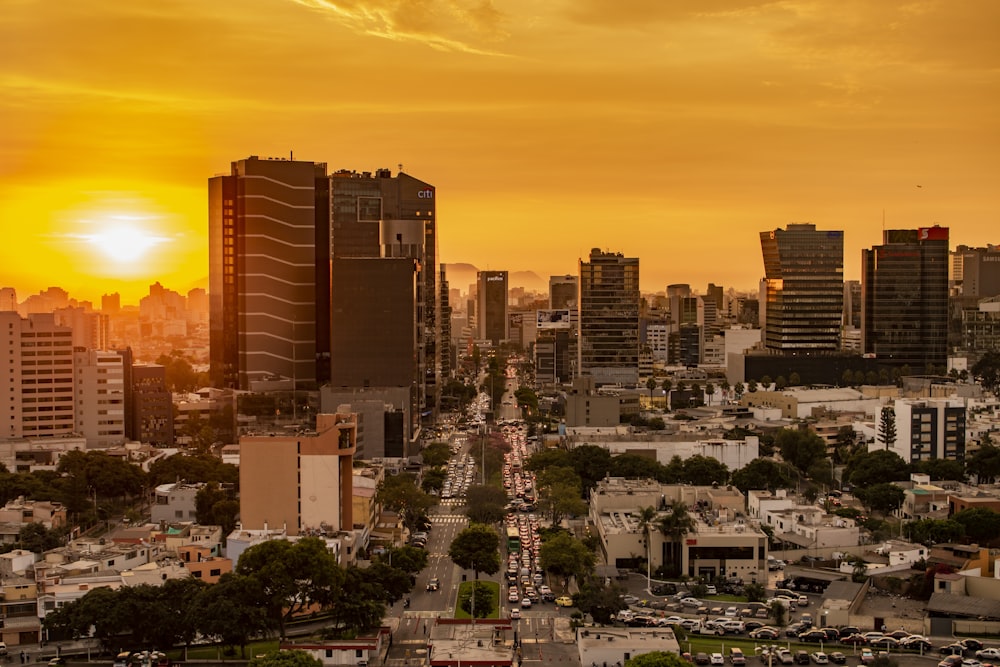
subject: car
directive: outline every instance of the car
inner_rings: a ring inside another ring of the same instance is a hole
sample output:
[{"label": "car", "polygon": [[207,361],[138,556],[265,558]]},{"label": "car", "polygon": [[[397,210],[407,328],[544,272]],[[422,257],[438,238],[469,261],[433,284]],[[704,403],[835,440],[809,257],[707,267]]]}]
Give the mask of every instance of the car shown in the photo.
[{"label": "car", "polygon": [[630,605],[635,604],[639,602],[639,598],[633,595],[627,594],[621,597],[622,601],[626,604]]},{"label": "car", "polygon": [[811,660],[808,652],[804,650],[798,650],[795,655],[795,660],[796,664],[803,665],[809,665]]},{"label": "car", "polygon": [[738,667],[746,664],[746,658],[743,652],[740,648],[732,648],[730,651],[730,660],[731,664]]},{"label": "car", "polygon": [[844,644],[848,644],[857,646],[860,645],[866,645],[868,642],[867,638],[864,635],[855,633],[850,635],[845,636],[841,635],[840,642]]},{"label": "car", "polygon": [[522,608],[526,609],[531,607],[532,606],[532,602],[530,598],[526,597],[522,598],[520,603]]},{"label": "car", "polygon": [[855,626],[844,626],[839,629],[839,636],[842,637],[849,636],[855,634],[862,634],[859,628]]},{"label": "car", "polygon": [[825,633],[826,637],[825,641],[838,641],[840,636],[838,628],[828,627],[825,627],[817,629],[822,632]]},{"label": "car", "polygon": [[680,600],[680,604],[685,607],[696,608],[701,606],[701,603],[698,599],[690,597],[686,597]]},{"label": "car", "polygon": [[785,630],[785,636],[790,638],[797,637],[808,629],[808,626],[800,622],[789,624]]},{"label": "car", "polygon": [[938,663],[938,667],[959,667],[962,663],[962,657],[959,655],[949,655],[944,658]]},{"label": "car", "polygon": [[824,631],[817,629],[809,629],[797,635],[798,640],[806,642],[819,642],[828,641],[827,635]]},{"label": "car", "polygon": [[666,583],[662,584],[658,584],[652,588],[651,592],[655,595],[671,595],[677,593],[677,588],[676,584],[670,583]]},{"label": "car", "polygon": [[976,639],[971,638],[967,638],[959,641],[967,650],[972,651],[977,651],[985,648],[982,642]]},{"label": "car", "polygon": [[707,653],[700,652],[695,655],[694,662],[698,665],[706,665],[710,664],[710,659]]},{"label": "car", "polygon": [[939,648],[938,653],[944,655],[952,655],[963,656],[967,649],[965,645],[959,642],[956,642]]},{"label": "car", "polygon": [[869,642],[872,647],[883,649],[897,649],[900,647],[900,643],[895,639],[889,636],[884,636]]},{"label": "car", "polygon": [[794,664],[795,659],[791,651],[782,648],[778,650],[777,656],[779,663],[785,665]]},{"label": "car", "polygon": [[570,596],[560,596],[555,599],[556,605],[562,607],[569,607],[573,606],[573,602]]},{"label": "car", "polygon": [[962,664],[961,662],[962,667],[982,667],[983,663],[976,659],[970,658],[966,658],[968,659],[963,659]]},{"label": "car", "polygon": [[749,636],[754,639],[765,640],[775,640],[780,637],[780,633],[777,629],[765,626],[749,633]]},{"label": "car", "polygon": [[66,659],[60,656],[51,658],[48,662],[48,667],[65,667],[67,664]]},{"label": "car", "polygon": [[847,657],[844,653],[837,651],[829,653],[828,657],[830,661],[836,664],[846,664],[847,660]]},{"label": "car", "polygon": [[695,634],[710,635],[718,635],[720,636],[725,634],[725,630],[712,624],[703,623],[693,628],[691,632]]},{"label": "car", "polygon": [[870,648],[864,648],[861,650],[860,661],[863,664],[869,664],[875,661],[875,655]]},{"label": "car", "polygon": [[515,603],[519,601],[520,597],[516,589],[512,588],[511,589],[508,595],[508,601]]},{"label": "car", "polygon": [[428,582],[426,589],[428,591],[438,591],[440,587],[440,580],[436,577],[432,577]]},{"label": "car", "polygon": [[809,605],[809,598],[805,595],[799,595],[796,601],[798,606],[803,607]]},{"label": "car", "polygon": [[862,634],[869,643],[880,638],[884,636],[884,633],[876,631],[866,632]]},{"label": "car", "polygon": [[760,628],[765,627],[765,624],[759,621],[751,620],[747,621],[744,621],[744,630],[749,633]]},{"label": "car", "polygon": [[725,663],[724,658],[722,654],[717,652],[715,652],[710,655],[710,665],[724,665]]},{"label": "car", "polygon": [[735,618],[738,614],[738,609],[734,606],[729,606],[725,611],[725,615],[728,617]]},{"label": "car", "polygon": [[514,620],[519,619],[521,618],[521,614],[519,609],[517,608],[512,608],[510,611],[510,619]]},{"label": "car", "polygon": [[718,593],[717,589],[715,585],[707,585],[706,588],[706,595],[717,595]]},{"label": "car", "polygon": [[899,643],[902,647],[911,650],[919,651],[924,654],[933,648],[932,643],[926,638],[918,635],[914,635],[903,640]]},{"label": "car", "polygon": [[1000,660],[1000,649],[991,647],[990,648],[986,648],[976,651],[976,658],[984,658],[992,660]]}]

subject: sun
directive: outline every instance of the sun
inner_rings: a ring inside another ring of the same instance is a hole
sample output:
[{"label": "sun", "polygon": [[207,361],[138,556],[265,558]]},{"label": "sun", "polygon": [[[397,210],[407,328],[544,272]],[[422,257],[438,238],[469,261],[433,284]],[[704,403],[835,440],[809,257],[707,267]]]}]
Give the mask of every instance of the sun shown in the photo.
[{"label": "sun", "polygon": [[101,230],[85,236],[86,240],[108,259],[116,262],[133,264],[143,259],[151,249],[167,240],[143,227],[140,223],[141,219],[135,216],[120,215],[111,217]]}]

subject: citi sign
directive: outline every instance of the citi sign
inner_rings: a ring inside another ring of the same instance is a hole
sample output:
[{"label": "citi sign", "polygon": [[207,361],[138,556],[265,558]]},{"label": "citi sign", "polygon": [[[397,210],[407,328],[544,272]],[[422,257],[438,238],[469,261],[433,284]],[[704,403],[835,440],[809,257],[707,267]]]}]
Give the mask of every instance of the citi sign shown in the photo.
[{"label": "citi sign", "polygon": [[425,188],[417,192],[417,198],[422,199],[434,199],[434,190],[431,188]]}]

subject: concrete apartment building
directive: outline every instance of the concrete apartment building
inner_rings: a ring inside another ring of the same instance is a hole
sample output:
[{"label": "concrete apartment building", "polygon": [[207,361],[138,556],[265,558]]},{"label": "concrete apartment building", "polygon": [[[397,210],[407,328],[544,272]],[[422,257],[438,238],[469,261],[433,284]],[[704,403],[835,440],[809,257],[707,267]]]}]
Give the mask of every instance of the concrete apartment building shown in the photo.
[{"label": "concrete apartment building", "polygon": [[150,521],[155,524],[183,521],[196,521],[196,505],[195,501],[198,491],[206,485],[202,483],[190,483],[179,482],[160,485],[155,488]]},{"label": "concrete apartment building", "polygon": [[324,414],[317,415],[316,432],[310,433],[245,436],[241,438],[240,495],[241,530],[258,531],[282,529],[290,536],[313,534],[332,534],[353,529],[353,459],[356,452],[357,417],[352,414]]},{"label": "concrete apartment building", "polygon": [[914,462],[936,458],[962,461],[965,457],[966,443],[966,412],[965,401],[958,399],[930,399],[926,400],[896,399],[893,405],[897,437],[891,448],[905,461]]},{"label": "concrete apartment building", "polygon": [[122,444],[126,441],[125,424],[125,376],[122,356],[117,353],[75,348],[74,353],[76,405],[76,431],[86,439],[88,448],[106,448]]}]

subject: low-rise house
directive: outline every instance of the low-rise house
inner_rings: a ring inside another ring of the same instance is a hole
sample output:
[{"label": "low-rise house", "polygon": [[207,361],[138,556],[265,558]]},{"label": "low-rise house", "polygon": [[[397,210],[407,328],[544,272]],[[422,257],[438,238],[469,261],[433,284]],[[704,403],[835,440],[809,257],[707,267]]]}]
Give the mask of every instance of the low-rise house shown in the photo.
[{"label": "low-rise house", "polygon": [[382,627],[375,631],[353,639],[308,641],[283,641],[280,645],[280,650],[294,650],[303,651],[322,663],[324,667],[352,667],[382,664],[390,643],[391,628]]}]

